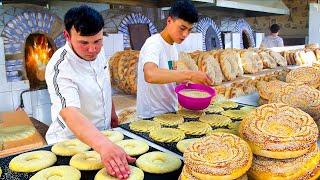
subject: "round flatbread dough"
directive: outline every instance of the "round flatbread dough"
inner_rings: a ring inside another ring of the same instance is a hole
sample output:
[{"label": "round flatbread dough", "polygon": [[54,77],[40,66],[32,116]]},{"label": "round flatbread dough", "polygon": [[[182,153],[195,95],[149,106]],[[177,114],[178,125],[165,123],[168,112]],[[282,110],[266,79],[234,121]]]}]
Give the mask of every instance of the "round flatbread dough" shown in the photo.
[{"label": "round flatbread dough", "polygon": [[106,136],[107,136],[108,139],[113,142],[117,142],[123,140],[124,138],[124,137],[123,133],[116,131],[106,130],[101,132]]},{"label": "round flatbread dough", "polygon": [[228,111],[223,111],[221,114],[230,118],[234,120],[240,120],[244,118],[249,112],[244,110],[226,110]]},{"label": "round flatbread dough", "polygon": [[79,170],[98,170],[103,168],[104,166],[102,162],[101,163],[101,158],[99,154],[95,151],[85,151],[87,152],[82,152],[75,155],[70,159],[70,166],[77,168]]},{"label": "round flatbread dough", "polygon": [[[129,165],[129,167],[131,171],[131,173],[127,179],[128,180],[143,180],[144,178],[144,172],[140,169],[136,167]],[[118,179],[114,177],[109,175],[106,170],[106,168],[104,168],[100,170],[96,175],[94,179],[95,180],[116,180]]]},{"label": "round flatbread dough", "polygon": [[221,115],[214,114],[210,114],[210,115],[201,116],[199,119],[199,121],[209,124],[210,126],[221,127],[227,126],[232,123],[232,120],[228,117]]},{"label": "round flatbread dough", "polygon": [[185,118],[197,118],[204,114],[204,112],[202,111],[195,111],[183,109],[179,110],[178,109],[177,114],[178,114],[184,117]]},{"label": "round flatbread dough", "polygon": [[140,140],[130,139],[125,139],[127,140],[123,140],[116,143],[116,145],[120,146],[128,155],[133,156],[137,156],[143,154],[149,150],[149,145],[145,142]]},{"label": "round flatbread dough", "polygon": [[161,128],[161,126],[159,122],[152,121],[150,120],[139,120],[137,121],[131,122],[129,125],[130,129],[134,131],[141,132],[149,132],[155,129]]},{"label": "round flatbread dough", "polygon": [[178,126],[178,129],[182,130],[185,134],[194,135],[201,135],[205,134],[211,130],[211,126],[208,124],[203,122],[193,121],[189,121],[191,122],[186,122]]},{"label": "round flatbread dough", "polygon": [[224,109],[223,108],[219,106],[214,104],[215,105],[209,105],[204,111],[208,113],[220,113],[224,111]]},{"label": "round flatbread dough", "polygon": [[27,125],[18,125],[20,126],[6,127],[1,127],[0,130],[0,142],[15,141],[27,138],[33,135],[36,131],[36,130],[33,126]]},{"label": "round flatbread dough", "polygon": [[154,130],[150,132],[149,136],[154,140],[160,142],[164,142],[168,143],[173,142],[177,142],[185,138],[185,136],[184,132],[178,129],[170,128],[160,128],[155,130]]},{"label": "round flatbread dough", "polygon": [[174,156],[170,154],[158,151],[153,151],[140,156],[136,161],[136,165],[141,169],[146,172],[157,174],[162,174],[172,172],[180,168],[181,164],[181,160]]},{"label": "round flatbread dough", "polygon": [[34,151],[21,154],[15,157],[10,161],[9,166],[10,170],[17,172],[35,172],[48,167],[52,166],[57,160],[57,158],[55,154],[49,151],[41,150],[37,151]]},{"label": "round flatbread dough", "polygon": [[89,146],[77,139],[70,139],[72,140],[68,140],[60,142],[59,142],[52,146],[51,151],[57,155],[64,156],[72,156],[80,152],[88,151],[90,148],[90,146]]},{"label": "round flatbread dough", "polygon": [[231,101],[221,101],[213,104],[226,109],[230,109],[237,108],[238,107],[238,103]]},{"label": "round flatbread dough", "polygon": [[167,113],[169,114],[164,114],[156,116],[153,120],[156,122],[158,122],[162,125],[167,126],[175,126],[180,124],[184,122],[184,120],[183,116],[177,114]]},{"label": "round flatbread dough", "polygon": [[60,165],[62,166],[53,166],[42,170],[38,172],[29,179],[32,180],[49,180],[53,179],[66,180],[80,180],[81,176],[81,175],[80,171],[73,167],[65,165]]},{"label": "round flatbread dough", "polygon": [[178,142],[176,146],[179,151],[183,153],[185,152],[185,151],[189,146],[191,144],[200,138],[192,138],[190,139],[185,139]]}]

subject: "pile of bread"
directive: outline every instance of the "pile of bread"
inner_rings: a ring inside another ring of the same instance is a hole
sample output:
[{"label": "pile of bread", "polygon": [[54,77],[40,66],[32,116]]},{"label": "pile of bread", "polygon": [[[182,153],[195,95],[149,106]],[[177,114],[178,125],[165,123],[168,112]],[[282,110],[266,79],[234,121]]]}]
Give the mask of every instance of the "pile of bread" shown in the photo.
[{"label": "pile of bread", "polygon": [[245,74],[252,74],[260,72],[264,69],[272,69],[278,66],[287,66],[287,63],[283,56],[280,53],[269,50],[249,49],[225,49],[221,50],[217,50],[205,52],[195,52],[188,54],[180,51],[179,58],[177,69],[199,70],[207,73],[214,81],[214,85],[220,85],[224,81],[230,81],[234,80],[238,77],[241,77]]},{"label": "pile of bread", "polygon": [[271,103],[259,107],[250,111],[240,123],[239,132],[240,137],[229,133],[221,132],[215,132],[206,137],[200,138],[190,143],[184,152],[184,166],[180,178],[182,180],[191,179],[195,180],[210,179],[248,179],[247,175],[252,179],[262,180],[275,179],[299,179],[303,180],[320,178],[320,152],[317,145],[318,133],[318,129],[316,124],[312,117],[298,108],[295,108],[283,103]]},{"label": "pile of bread", "polygon": [[247,180],[248,178],[246,173],[251,166],[252,162],[252,152],[248,144],[243,140],[239,137],[235,135],[227,133],[217,132],[203,138],[201,138],[193,142],[188,146],[183,155],[185,164],[179,179],[184,180],[201,180],[226,179]]},{"label": "pile of bread", "polygon": [[287,69],[276,69],[278,70],[271,71],[267,71],[262,74],[257,75],[250,77],[245,77],[241,78],[229,83],[229,84],[225,83],[213,87],[216,89],[217,93],[229,99],[231,98],[238,97],[256,92],[257,92],[257,83],[261,81],[283,80],[285,80],[287,73],[291,70]]},{"label": "pile of bread", "polygon": [[120,51],[116,53],[110,58],[109,63],[111,82],[112,86],[128,94],[136,94],[137,88],[137,68],[139,56],[140,51],[126,50],[124,51]]},{"label": "pile of bread", "polygon": [[[280,76],[279,71],[275,70],[269,74],[265,73],[259,74],[264,69],[274,69],[280,66],[285,67],[288,65],[307,65],[320,62],[320,49],[315,47],[310,47],[300,50],[277,52],[267,49],[223,49],[204,52],[198,51],[190,53],[180,52],[179,55],[179,60],[174,63],[174,69],[181,70],[201,71],[207,73],[210,78],[214,80],[214,86],[220,86],[224,82],[232,82],[237,79],[242,79],[245,74],[253,74],[253,76],[267,76],[261,78],[271,79],[276,75]],[[109,62],[112,86],[128,94],[136,94],[137,86],[137,67],[139,56],[139,51],[126,50],[115,53],[110,59]],[[237,84],[233,85],[235,87],[225,86],[230,88],[225,90],[228,91],[220,93],[225,95],[229,98],[245,94],[249,92],[255,91],[255,82],[251,82],[248,79],[248,84],[239,88]],[[218,89],[225,89],[223,87],[218,87]]]},{"label": "pile of bread", "polygon": [[319,89],[320,85],[320,70],[314,67],[301,67],[296,69],[289,72],[286,77],[286,82],[276,80],[267,82],[265,81],[261,81],[257,83],[257,87],[260,97],[259,102],[260,104],[273,103],[284,103],[289,105],[293,107],[299,108],[312,116],[317,123],[320,119],[320,93]]},{"label": "pile of bread", "polygon": [[312,48],[307,48],[299,50],[296,50],[284,51],[281,53],[288,63],[288,65],[311,65],[316,62],[317,63],[319,63],[320,61],[320,49],[318,48],[314,48],[310,47]]},{"label": "pile of bread", "polygon": [[251,111],[242,121],[239,128],[240,137],[248,143],[254,155],[251,168],[248,172],[249,176],[257,180],[280,179],[317,179],[320,175],[320,152],[317,145],[318,131],[316,124],[311,116],[301,110],[282,103],[273,103],[269,104],[263,105]]}]

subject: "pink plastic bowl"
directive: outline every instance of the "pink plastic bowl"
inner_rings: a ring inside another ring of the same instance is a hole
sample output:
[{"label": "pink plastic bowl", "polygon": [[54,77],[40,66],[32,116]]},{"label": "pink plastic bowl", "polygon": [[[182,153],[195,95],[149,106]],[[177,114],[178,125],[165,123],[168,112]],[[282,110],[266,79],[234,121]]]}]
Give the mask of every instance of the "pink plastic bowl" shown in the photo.
[{"label": "pink plastic bowl", "polygon": [[[178,101],[181,106],[187,109],[194,110],[202,110],[208,107],[210,104],[212,97],[216,96],[216,90],[213,88],[205,85],[199,84],[187,84],[189,85],[183,84],[179,84],[181,85],[176,86],[175,91],[177,93],[178,97]],[[194,98],[182,95],[180,92],[181,90],[185,90],[183,89],[187,89],[194,90],[192,89],[203,91],[209,93],[210,95],[209,97],[201,98]]]}]

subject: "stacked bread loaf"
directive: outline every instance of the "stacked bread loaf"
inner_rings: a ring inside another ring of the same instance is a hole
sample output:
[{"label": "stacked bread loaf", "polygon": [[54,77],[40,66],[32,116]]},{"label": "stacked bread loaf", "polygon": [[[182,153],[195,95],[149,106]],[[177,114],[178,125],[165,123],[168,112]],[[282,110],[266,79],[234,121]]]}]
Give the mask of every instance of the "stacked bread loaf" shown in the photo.
[{"label": "stacked bread loaf", "polygon": [[139,56],[139,51],[125,50],[127,51],[121,51],[116,53],[110,58],[109,63],[110,70],[111,80],[112,85],[118,89],[123,91],[128,94],[136,94],[137,86],[137,67]]},{"label": "stacked bread loaf", "polygon": [[[269,80],[280,70],[285,72],[285,68],[277,68],[278,66],[297,65],[311,64],[316,62],[320,62],[320,49],[311,47],[300,50],[286,51],[279,53],[271,50],[263,49],[248,49],[244,50],[234,49],[230,49],[216,50],[205,52],[198,51],[190,53],[180,52],[178,60],[174,64],[175,69],[179,70],[204,71],[214,81],[214,85],[217,86],[221,85],[225,82],[231,82],[242,79],[244,74],[252,74],[253,79],[256,80],[265,78]],[[110,59],[109,64],[111,72],[111,81],[113,86],[129,94],[136,94],[136,89],[137,67],[139,56],[139,51],[125,50],[114,54]],[[251,85],[248,89],[247,86],[241,87],[239,85],[235,85],[226,90],[231,92],[229,96],[232,97],[240,96],[249,92],[255,91],[255,87]],[[263,71],[263,69],[276,69],[269,72],[267,71]],[[250,85],[255,84],[250,81]]]},{"label": "stacked bread loaf", "polygon": [[181,180],[203,180],[226,179],[247,179],[246,173],[250,167],[252,163],[252,153],[248,144],[243,140],[237,136],[232,134],[227,133],[223,133],[217,132],[203,138],[198,139],[190,144],[184,153],[184,159],[185,165],[182,172],[180,176]]},{"label": "stacked bread loaf", "polygon": [[317,179],[320,175],[320,152],[317,145],[318,131],[316,124],[311,116],[299,109],[280,103],[272,103],[270,104],[263,105],[254,110],[252,110],[250,114],[244,118],[240,125],[239,132],[241,137],[249,144],[254,155],[253,162],[248,174],[253,178],[262,180],[271,179]]}]

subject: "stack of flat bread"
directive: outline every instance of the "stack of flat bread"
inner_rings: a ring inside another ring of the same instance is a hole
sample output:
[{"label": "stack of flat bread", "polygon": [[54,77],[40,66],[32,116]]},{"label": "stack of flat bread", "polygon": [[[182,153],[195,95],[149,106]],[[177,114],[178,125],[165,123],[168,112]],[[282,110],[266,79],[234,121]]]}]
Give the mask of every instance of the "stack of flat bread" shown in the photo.
[{"label": "stack of flat bread", "polygon": [[127,50],[123,51],[121,51],[116,53],[110,58],[109,63],[110,72],[111,80],[112,85],[118,89],[128,94],[136,94],[137,86],[137,68],[139,56],[139,51]]}]

